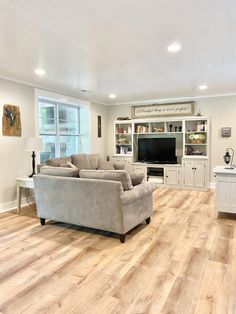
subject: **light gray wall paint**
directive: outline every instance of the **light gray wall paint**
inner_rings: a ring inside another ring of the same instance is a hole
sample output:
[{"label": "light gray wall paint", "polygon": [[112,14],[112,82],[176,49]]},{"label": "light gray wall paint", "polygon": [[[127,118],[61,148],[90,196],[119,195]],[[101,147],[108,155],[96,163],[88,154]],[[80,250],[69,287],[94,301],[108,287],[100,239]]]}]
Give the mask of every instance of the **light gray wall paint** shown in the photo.
[{"label": "light gray wall paint", "polygon": [[[94,103],[91,103],[90,107],[91,109],[91,147],[91,153],[96,153],[101,154],[105,159],[107,152],[107,117],[108,109],[107,111],[108,106],[106,106]],[[98,126],[97,121],[97,116],[99,115],[101,116],[102,126],[101,134],[102,134],[101,138],[98,138],[98,134],[97,129]]]},{"label": "light gray wall paint", "polygon": [[[225,97],[210,98],[202,100],[195,101],[195,114],[200,109],[202,115],[207,116],[211,119],[211,153],[210,166],[212,170],[216,165],[224,165],[223,156],[227,147],[232,147],[236,150],[236,96],[231,96]],[[114,144],[113,125],[113,121],[117,119],[117,117],[122,116],[126,116],[131,117],[131,105],[118,105],[116,106],[111,106],[108,108],[107,145],[107,150],[110,157],[114,152]],[[232,136],[229,138],[222,138],[220,135],[220,127],[232,127]],[[211,178],[211,182],[215,180],[211,169]],[[235,158],[235,164],[236,162],[236,156]]]},{"label": "light gray wall paint", "polygon": [[[34,118],[35,114],[34,109],[34,89],[30,87],[5,80],[0,79],[0,135],[0,201],[0,210],[11,208],[13,204],[12,203],[16,198],[16,178],[25,175],[30,174],[31,166],[31,156],[30,152],[25,152],[24,150],[25,138],[29,136],[34,136]],[[22,137],[4,136],[2,134],[2,117],[4,104],[11,104],[20,106],[22,133]]]},{"label": "light gray wall paint", "polygon": [[[25,137],[35,136],[35,101],[34,88],[23,84],[19,84],[11,81],[0,79],[0,211],[12,208],[16,205],[16,178],[29,175],[31,172],[31,153],[24,151]],[[94,153],[99,153],[105,157],[107,151],[106,138],[107,132],[106,128],[107,122],[107,107],[99,104],[91,103],[90,124],[90,132],[91,138],[90,147],[90,151]],[[22,129],[22,136],[20,137],[2,136],[2,116],[4,104],[14,104],[20,106]],[[102,138],[97,138],[97,115],[102,115]]]}]

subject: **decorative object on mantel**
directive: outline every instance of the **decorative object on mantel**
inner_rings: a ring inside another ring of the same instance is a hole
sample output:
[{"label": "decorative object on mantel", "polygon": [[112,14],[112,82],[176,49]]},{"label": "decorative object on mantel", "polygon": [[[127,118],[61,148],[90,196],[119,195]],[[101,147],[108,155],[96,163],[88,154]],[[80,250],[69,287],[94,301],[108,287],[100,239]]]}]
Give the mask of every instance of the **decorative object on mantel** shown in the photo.
[{"label": "decorative object on mantel", "polygon": [[174,116],[178,115],[180,116],[189,115],[193,115],[194,109],[194,102],[183,102],[181,103],[177,103],[157,104],[150,105],[136,106],[132,106],[132,118],[147,118],[151,117],[168,116]]},{"label": "decorative object on mantel", "polygon": [[3,108],[2,127],[2,132],[4,136],[21,136],[21,125],[20,110],[18,106],[7,104],[5,104]]},{"label": "decorative object on mantel", "polygon": [[[229,167],[225,167],[225,169],[231,169],[231,170],[235,168],[234,164],[233,166],[234,151],[232,148],[227,148],[226,150],[226,154],[223,156],[224,160],[227,165],[230,163]],[[231,156],[229,153],[229,149],[232,153],[232,159]]]},{"label": "decorative object on mantel", "polygon": [[35,153],[36,151],[39,152],[43,150],[43,143],[41,138],[39,137],[28,137],[27,139],[26,137],[25,150],[26,151],[32,151],[32,174],[28,176],[30,177],[34,177],[32,176],[36,174],[35,171],[35,159],[36,155]]},{"label": "decorative object on mantel", "polygon": [[128,117],[117,117],[117,120],[132,120]]}]

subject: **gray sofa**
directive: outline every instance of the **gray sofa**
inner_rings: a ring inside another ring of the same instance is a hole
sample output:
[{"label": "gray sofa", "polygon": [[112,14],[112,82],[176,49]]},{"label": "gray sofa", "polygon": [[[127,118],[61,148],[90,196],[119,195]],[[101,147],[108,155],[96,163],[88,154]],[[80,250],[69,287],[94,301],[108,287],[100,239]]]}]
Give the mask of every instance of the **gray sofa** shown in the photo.
[{"label": "gray sofa", "polygon": [[[149,182],[145,182],[132,186],[129,175],[125,170],[100,170],[96,171],[92,170],[84,170],[80,171],[80,179],[76,175],[75,169],[71,170],[72,175],[62,176],[61,174],[49,175],[46,173],[33,176],[38,217],[39,215],[42,226],[45,224],[45,219],[49,219],[112,232],[119,234],[122,244],[125,240],[125,234],[134,227],[146,220],[148,224],[153,211],[153,205],[152,194],[155,189],[155,185]],[[54,171],[50,166],[49,168],[50,174]],[[55,171],[63,171],[61,168]]]}]

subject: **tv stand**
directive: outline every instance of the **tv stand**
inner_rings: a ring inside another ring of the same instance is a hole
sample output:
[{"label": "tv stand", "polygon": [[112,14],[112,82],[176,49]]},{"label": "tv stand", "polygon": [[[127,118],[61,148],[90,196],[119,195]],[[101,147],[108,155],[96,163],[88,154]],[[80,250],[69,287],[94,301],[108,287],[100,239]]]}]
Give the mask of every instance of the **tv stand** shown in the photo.
[{"label": "tv stand", "polygon": [[133,173],[144,174],[145,178],[145,180],[150,181],[156,184],[157,186],[162,187],[170,187],[180,189],[182,188],[181,181],[182,165],[180,164],[169,164],[143,163],[137,162],[132,164],[133,169]]}]

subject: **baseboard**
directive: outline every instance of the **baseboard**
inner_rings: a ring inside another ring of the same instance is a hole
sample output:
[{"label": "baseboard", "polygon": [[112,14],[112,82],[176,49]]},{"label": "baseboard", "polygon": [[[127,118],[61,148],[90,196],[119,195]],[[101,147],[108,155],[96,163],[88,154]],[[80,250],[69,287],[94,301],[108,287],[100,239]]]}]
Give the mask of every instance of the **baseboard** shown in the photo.
[{"label": "baseboard", "polygon": [[[0,204],[0,213],[12,210],[17,208],[17,200],[14,201],[3,203]],[[27,204],[26,202],[26,198],[23,198],[22,196],[21,205],[22,206],[23,206]]]}]

